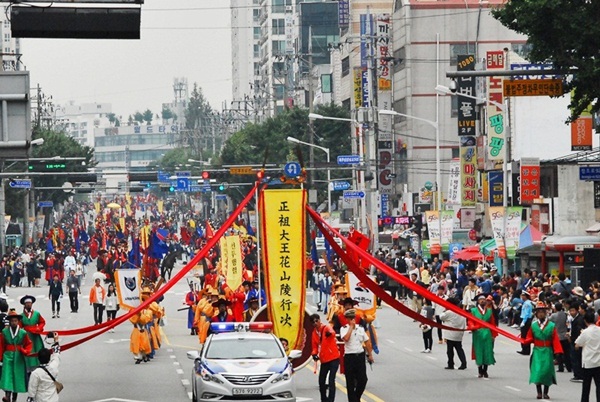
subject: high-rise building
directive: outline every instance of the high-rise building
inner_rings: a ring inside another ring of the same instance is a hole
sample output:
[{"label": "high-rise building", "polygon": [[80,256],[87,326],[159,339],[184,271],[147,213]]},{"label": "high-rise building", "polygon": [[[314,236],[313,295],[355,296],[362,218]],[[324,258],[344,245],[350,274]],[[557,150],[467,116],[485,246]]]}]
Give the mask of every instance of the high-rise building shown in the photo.
[{"label": "high-rise building", "polygon": [[12,37],[10,21],[8,17],[10,13],[9,7],[4,6],[0,15],[0,41],[1,39],[0,59],[3,71],[18,71],[22,69],[20,62],[21,53],[20,44],[20,39]]},{"label": "high-rise building", "polygon": [[261,35],[260,24],[259,25],[260,0],[231,0],[231,32],[232,54],[232,98],[234,101],[244,99],[244,97],[253,93],[251,88],[258,73],[259,50],[258,43]]},{"label": "high-rise building", "polygon": [[94,147],[94,130],[100,127],[104,127],[116,124],[117,117],[112,114],[112,105],[109,103],[89,103],[77,104],[72,101],[65,105],[58,106],[54,112],[54,123],[56,128],[64,130],[67,134],[79,142],[81,145],[86,146]]}]

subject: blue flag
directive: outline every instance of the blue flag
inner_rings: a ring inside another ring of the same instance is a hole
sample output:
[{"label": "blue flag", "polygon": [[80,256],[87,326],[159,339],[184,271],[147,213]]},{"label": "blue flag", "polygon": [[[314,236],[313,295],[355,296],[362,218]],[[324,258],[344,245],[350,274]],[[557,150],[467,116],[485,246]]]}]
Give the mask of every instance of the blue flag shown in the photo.
[{"label": "blue flag", "polygon": [[54,252],[54,248],[52,239],[48,239],[46,243],[47,249],[46,251],[49,252]]},{"label": "blue flag", "polygon": [[326,238],[324,241],[324,245],[326,252],[327,259],[330,266],[333,265],[333,252],[329,243]]},{"label": "blue flag", "polygon": [[312,259],[314,264],[317,265],[319,265],[319,259],[317,251],[316,240],[316,239],[317,238],[313,237],[311,245],[311,259]]}]

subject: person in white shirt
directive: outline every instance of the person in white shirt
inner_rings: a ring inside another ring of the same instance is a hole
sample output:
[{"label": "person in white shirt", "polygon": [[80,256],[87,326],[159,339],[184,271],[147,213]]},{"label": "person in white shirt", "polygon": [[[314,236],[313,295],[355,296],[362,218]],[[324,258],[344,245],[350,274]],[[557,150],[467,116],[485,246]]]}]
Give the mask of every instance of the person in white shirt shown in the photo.
[{"label": "person in white shirt", "polygon": [[70,271],[75,271],[77,266],[77,263],[75,257],[74,257],[72,252],[71,251],[67,257],[65,257],[64,264],[64,268],[67,275],[69,275]]},{"label": "person in white shirt", "polygon": [[28,384],[28,395],[27,402],[59,402],[57,387],[55,382],[59,372],[60,360],[60,348],[58,335],[54,332],[54,342],[52,346],[52,350],[44,348],[39,351],[38,356],[40,366],[31,372]]},{"label": "person in white shirt", "polygon": [[595,325],[595,316],[594,312],[590,310],[584,314],[584,321],[587,327],[581,333],[575,342],[575,348],[578,349],[582,348],[582,359],[583,377],[581,402],[589,402],[589,395],[591,388],[591,382],[593,378],[596,388],[596,400],[600,402],[600,327]]},{"label": "person in white shirt", "polygon": [[350,309],[343,313],[349,323],[341,327],[340,332],[340,336],[345,345],[344,363],[348,401],[351,402],[359,402],[364,391],[368,380],[366,370],[366,360],[371,364],[374,362],[369,337],[362,326],[356,324],[356,310]]},{"label": "person in white shirt", "polygon": [[[462,341],[466,324],[466,318],[450,310],[446,310],[440,314],[441,322],[446,326],[459,329],[459,331],[443,330],[443,336],[446,341],[447,349],[448,365],[444,368],[450,370],[454,369],[454,352],[455,350],[461,363],[458,369],[463,370],[467,368],[467,363],[465,353],[462,345]],[[452,297],[447,300],[458,307],[461,302],[456,298]]]}]

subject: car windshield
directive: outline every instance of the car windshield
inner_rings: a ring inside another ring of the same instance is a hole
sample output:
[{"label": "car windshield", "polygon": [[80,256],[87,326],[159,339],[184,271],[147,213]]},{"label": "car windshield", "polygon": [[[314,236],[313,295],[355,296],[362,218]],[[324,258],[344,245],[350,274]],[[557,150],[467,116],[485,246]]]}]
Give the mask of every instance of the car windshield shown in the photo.
[{"label": "car windshield", "polygon": [[213,338],[209,344],[205,356],[208,359],[272,359],[284,357],[282,350],[274,339],[231,339],[233,338],[223,339]]}]

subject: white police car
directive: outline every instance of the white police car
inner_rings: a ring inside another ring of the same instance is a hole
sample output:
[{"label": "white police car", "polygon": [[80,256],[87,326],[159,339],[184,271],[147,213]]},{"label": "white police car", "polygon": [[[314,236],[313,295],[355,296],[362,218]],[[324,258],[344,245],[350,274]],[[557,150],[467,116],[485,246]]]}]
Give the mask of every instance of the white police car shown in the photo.
[{"label": "white police car", "polygon": [[194,366],[192,374],[193,402],[222,401],[271,401],[296,402],[296,389],[292,373],[292,366],[289,359],[300,357],[301,352],[293,350],[288,358],[279,339],[274,334],[256,331],[271,331],[272,323],[257,322],[253,323],[211,323],[211,334],[207,339],[201,352],[195,351],[187,351],[188,358],[194,360]]}]

